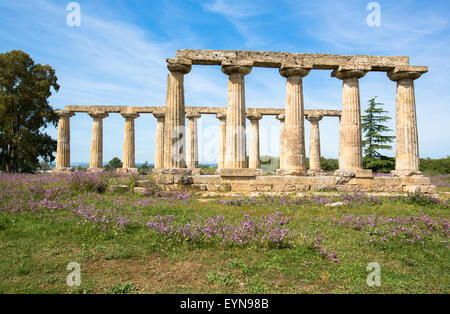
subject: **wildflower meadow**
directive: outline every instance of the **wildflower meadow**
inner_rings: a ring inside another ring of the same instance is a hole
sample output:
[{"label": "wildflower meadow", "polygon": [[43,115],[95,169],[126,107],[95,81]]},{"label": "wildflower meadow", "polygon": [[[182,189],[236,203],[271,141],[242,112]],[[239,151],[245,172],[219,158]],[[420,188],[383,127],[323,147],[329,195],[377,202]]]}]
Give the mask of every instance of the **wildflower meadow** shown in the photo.
[{"label": "wildflower meadow", "polygon": [[[112,173],[75,172],[70,174],[0,174],[0,291],[6,293],[324,293],[448,293],[450,285],[448,271],[450,266],[449,219],[450,202],[444,192],[440,195],[407,194],[386,196],[358,193],[310,193],[251,197],[231,194],[206,197],[195,191],[164,191],[150,184],[145,195],[132,192],[138,176]],[[72,262],[80,264],[81,284],[74,286],[67,285],[67,265]],[[376,286],[367,285],[368,263],[379,263],[381,271],[381,284]],[[128,190],[116,191],[110,187],[117,184],[128,186]],[[444,188],[447,177],[435,178]]]}]

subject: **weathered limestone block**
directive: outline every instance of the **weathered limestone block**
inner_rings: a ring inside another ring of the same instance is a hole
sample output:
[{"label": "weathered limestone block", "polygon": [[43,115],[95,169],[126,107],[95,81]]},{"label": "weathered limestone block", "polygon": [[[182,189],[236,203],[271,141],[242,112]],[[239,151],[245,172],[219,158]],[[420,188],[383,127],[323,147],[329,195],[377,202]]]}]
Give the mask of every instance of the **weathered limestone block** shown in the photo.
[{"label": "weathered limestone block", "polygon": [[262,173],[264,172],[260,169],[242,168],[241,168],[224,168],[219,171],[220,176],[225,177],[253,177],[264,174]]},{"label": "weathered limestone block", "polygon": [[126,185],[112,185],[108,187],[108,192],[113,193],[121,193],[128,192],[130,189],[130,187]]},{"label": "weathered limestone block", "polygon": [[425,176],[419,175],[413,175],[415,176],[400,177],[400,181],[402,185],[428,185],[431,183],[430,178]]},{"label": "weathered limestone block", "polygon": [[159,169],[156,175],[156,183],[163,185],[189,185],[193,183],[192,174],[192,170],[187,168],[166,168],[162,169]]},{"label": "weathered limestone block", "polygon": [[408,185],[403,187],[403,191],[409,193],[420,193],[433,194],[437,191],[435,186],[433,185]]},{"label": "weathered limestone block", "polygon": [[138,174],[139,170],[138,168],[118,168],[114,170],[118,173],[121,173],[126,174],[124,173]]},{"label": "weathered limestone block", "polygon": [[403,56],[383,56],[361,55],[345,55],[327,54],[305,53],[274,52],[262,51],[219,50],[196,49],[183,49],[177,51],[175,58],[170,60],[176,60],[180,58],[189,60],[192,64],[199,65],[217,65],[244,62],[250,63],[254,66],[265,67],[279,68],[284,64],[289,63],[295,65],[306,65],[311,66],[315,69],[334,69],[339,66],[372,65],[370,66],[383,71],[399,66],[409,65],[409,57]]}]

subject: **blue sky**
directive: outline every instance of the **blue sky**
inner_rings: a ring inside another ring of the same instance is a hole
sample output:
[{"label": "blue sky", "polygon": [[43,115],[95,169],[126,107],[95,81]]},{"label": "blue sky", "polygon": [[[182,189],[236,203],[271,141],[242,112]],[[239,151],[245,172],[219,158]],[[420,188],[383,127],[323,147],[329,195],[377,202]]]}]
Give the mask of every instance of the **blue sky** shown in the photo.
[{"label": "blue sky", "polygon": [[[218,49],[302,52],[344,54],[364,54],[409,56],[411,65],[429,65],[429,72],[415,82],[420,150],[421,157],[444,157],[450,154],[450,91],[449,87],[450,65],[450,3],[446,1],[378,1],[381,9],[381,24],[378,28],[367,25],[366,18],[370,13],[366,8],[370,1],[355,0],[341,1],[282,0],[278,1],[217,0],[143,1],[77,1],[81,8],[81,27],[69,27],[66,22],[68,1],[32,0],[1,0],[0,5],[0,52],[20,49],[30,54],[35,61],[55,67],[61,89],[50,97],[50,104],[55,108],[62,108],[66,105],[106,105],[161,106],[165,104],[167,68],[164,59],[175,56],[176,49]],[[189,74],[185,76],[185,92],[186,106],[226,106],[227,79],[218,66],[194,66]],[[285,82],[276,69],[254,68],[246,78],[246,107],[283,107],[285,100]],[[330,77],[330,71],[316,70],[304,78],[305,109],[341,109],[342,81]],[[390,81],[385,73],[371,72],[360,80],[361,102],[364,110],[369,99],[377,95],[391,116],[390,127],[395,129],[395,83]],[[71,160],[77,162],[89,161],[92,118],[84,114],[77,114],[71,121]],[[156,121],[149,113],[136,119],[136,160],[153,162]],[[219,121],[212,116],[202,116],[199,122],[200,140],[200,162],[216,162]],[[111,114],[104,122],[104,162],[122,154],[124,119],[118,114]],[[261,119],[261,154],[279,155],[279,122],[273,116]],[[338,119],[325,117],[321,122],[322,156],[338,157]],[[309,123],[306,121],[306,146],[309,150]],[[50,126],[46,131],[56,139],[57,130]]]}]

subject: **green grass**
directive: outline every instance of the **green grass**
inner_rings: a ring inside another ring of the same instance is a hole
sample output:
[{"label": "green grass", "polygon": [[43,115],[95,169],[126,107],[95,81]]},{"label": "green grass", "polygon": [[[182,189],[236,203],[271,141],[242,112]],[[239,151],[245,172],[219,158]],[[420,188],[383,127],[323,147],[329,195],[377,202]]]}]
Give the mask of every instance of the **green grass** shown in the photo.
[{"label": "green grass", "polygon": [[[119,231],[102,231],[92,224],[78,225],[76,221],[56,221],[48,217],[13,213],[0,213],[0,293],[449,293],[450,282],[449,278],[450,262],[449,250],[439,237],[428,240],[423,246],[396,242],[373,245],[367,243],[366,231],[340,227],[326,222],[316,222],[317,217],[324,219],[349,215],[377,214],[392,217],[424,214],[434,217],[449,218],[448,208],[431,204],[412,204],[391,200],[375,205],[362,205],[358,207],[328,207],[312,205],[297,206],[271,205],[262,206],[245,204],[240,206],[222,205],[213,200],[207,203],[194,198],[189,201],[161,201],[143,208],[143,216],[174,215],[178,221],[188,221],[197,215],[210,216],[221,214],[236,220],[242,217],[242,212],[258,216],[278,211],[295,218],[289,222],[289,227],[300,233],[292,247],[276,248],[255,245],[224,247],[216,243],[169,242],[164,236],[152,233],[141,226]],[[131,194],[115,195],[78,192],[67,199],[86,197],[98,206],[108,208],[116,201],[122,200],[121,211],[129,214],[137,210],[130,204],[145,197]],[[335,251],[340,263],[335,263],[323,257],[303,242],[301,238],[305,232],[323,234],[322,247]],[[81,287],[67,287],[66,278],[70,272],[65,269],[70,262],[81,263]],[[366,269],[369,262],[378,262],[381,267],[381,287],[369,287],[365,281],[369,273]]]}]

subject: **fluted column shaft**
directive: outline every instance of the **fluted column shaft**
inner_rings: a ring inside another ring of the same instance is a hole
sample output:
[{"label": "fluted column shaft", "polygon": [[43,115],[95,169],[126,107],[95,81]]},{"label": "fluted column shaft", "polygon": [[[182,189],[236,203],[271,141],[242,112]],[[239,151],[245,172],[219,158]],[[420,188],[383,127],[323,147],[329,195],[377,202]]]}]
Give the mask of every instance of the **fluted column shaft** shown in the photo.
[{"label": "fluted column shaft", "polygon": [[198,136],[197,123],[197,119],[202,116],[198,113],[192,113],[185,116],[188,120],[187,153],[187,167],[192,169],[197,168],[199,164],[198,157]]},{"label": "fluted column shaft", "polygon": [[164,145],[164,168],[186,168],[185,135],[185,115],[184,92],[184,74],[186,74],[190,71],[191,67],[190,65],[168,63],[168,68],[170,72],[168,75],[167,84],[166,109]]},{"label": "fluted column shaft", "polygon": [[342,122],[341,116],[339,116],[339,150],[338,161],[339,169],[342,169],[342,157],[343,143],[342,136],[343,138],[342,131],[342,125],[341,120]]},{"label": "fluted column shaft", "polygon": [[319,122],[322,118],[322,116],[311,116],[306,117],[310,122],[310,143],[309,162],[310,170],[321,170],[320,159],[321,152],[320,151],[320,137]]},{"label": "fluted column shaft", "polygon": [[56,165],[56,169],[69,168],[70,166],[70,117],[76,115],[72,112],[68,111],[55,111],[59,117],[58,132],[57,144]]},{"label": "fluted column shaft", "polygon": [[157,169],[164,168],[164,130],[165,118],[165,114],[161,112],[154,112],[153,114],[156,119],[157,119],[156,130],[155,151],[155,157],[154,168]]},{"label": "fluted column shaft", "polygon": [[125,129],[124,133],[123,152],[123,164],[122,168],[125,169],[135,168],[135,118],[139,117],[139,114],[131,113],[122,113],[122,115],[125,119]]},{"label": "fluted column shaft", "polygon": [[247,117],[250,121],[250,130],[249,153],[249,168],[256,169],[260,168],[260,147],[259,124],[259,120],[263,117],[259,114],[247,115]]},{"label": "fluted column shaft", "polygon": [[397,82],[396,113],[396,165],[394,173],[398,175],[420,174],[419,160],[418,136],[415,97],[414,86],[414,80],[420,77],[422,73],[416,72],[398,72],[396,73],[388,73],[390,79]]},{"label": "fluted column shaft", "polygon": [[291,171],[294,174],[301,175],[306,172],[305,141],[304,140],[304,109],[303,90],[302,77],[306,76],[311,69],[299,68],[280,69],[280,74],[287,78],[286,91],[285,120],[285,131],[286,143],[285,164],[283,170]]},{"label": "fluted column shaft", "polygon": [[88,113],[93,119],[92,130],[91,147],[90,160],[90,164],[89,168],[94,170],[97,169],[101,169],[103,166],[103,119],[108,116],[108,113],[100,112],[102,113]]},{"label": "fluted column shaft", "polygon": [[252,67],[244,66],[228,66],[222,67],[222,71],[229,76],[228,85],[228,95],[226,119],[226,143],[225,164],[225,168],[246,168],[246,134],[245,130],[246,126],[245,113],[245,92],[244,75],[250,73]]},{"label": "fluted column shaft", "polygon": [[286,144],[285,125],[285,114],[281,114],[277,116],[277,118],[280,122],[280,169],[285,169],[286,163]]},{"label": "fluted column shaft", "polygon": [[340,162],[340,170],[347,171],[357,171],[363,169],[362,156],[362,138],[361,115],[360,101],[359,84],[359,78],[362,78],[366,73],[366,71],[358,70],[349,70],[339,71],[335,70],[331,75],[343,81],[342,112],[340,124],[340,152],[339,156]]},{"label": "fluted column shaft", "polygon": [[226,114],[222,114],[218,113],[220,114],[216,114],[217,119],[219,119],[219,137],[218,158],[218,169],[221,169],[225,167],[225,163],[226,143]]}]

